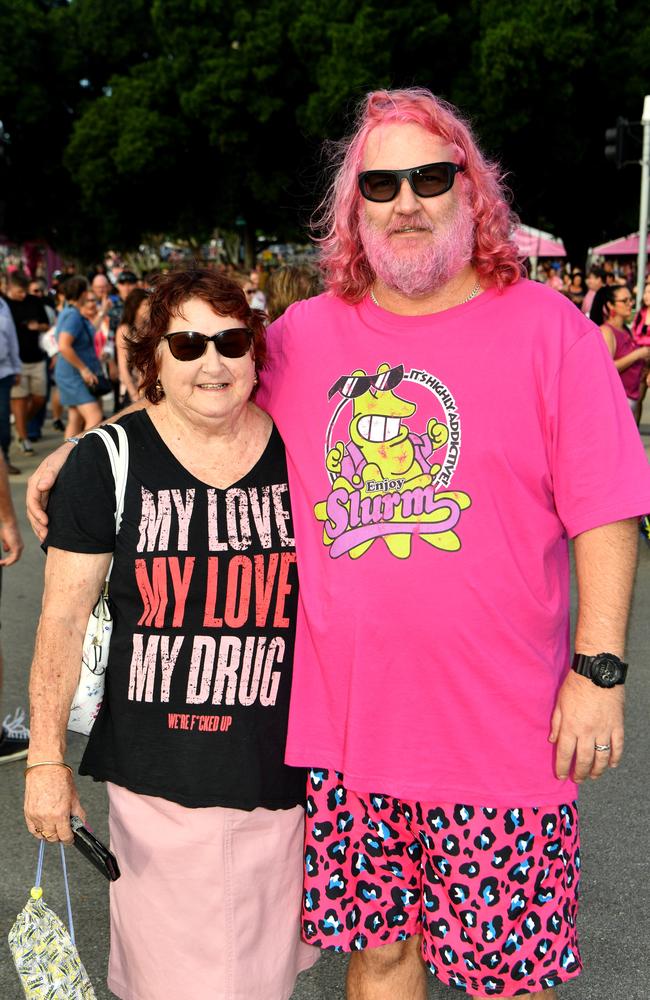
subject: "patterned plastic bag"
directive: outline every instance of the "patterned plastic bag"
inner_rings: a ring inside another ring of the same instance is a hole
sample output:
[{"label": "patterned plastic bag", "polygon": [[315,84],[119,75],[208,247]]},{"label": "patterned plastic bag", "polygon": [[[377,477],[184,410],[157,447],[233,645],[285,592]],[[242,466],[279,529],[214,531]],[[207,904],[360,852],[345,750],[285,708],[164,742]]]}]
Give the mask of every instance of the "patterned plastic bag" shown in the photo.
[{"label": "patterned plastic bag", "polygon": [[75,943],[64,850],[60,844],[68,908],[70,934],[56,914],[47,906],[42,897],[41,882],[45,842],[41,840],[35,886],[31,891],[31,897],[17,917],[8,935],[10,950],[27,1000],[96,1000],[95,992],[79,956]]}]

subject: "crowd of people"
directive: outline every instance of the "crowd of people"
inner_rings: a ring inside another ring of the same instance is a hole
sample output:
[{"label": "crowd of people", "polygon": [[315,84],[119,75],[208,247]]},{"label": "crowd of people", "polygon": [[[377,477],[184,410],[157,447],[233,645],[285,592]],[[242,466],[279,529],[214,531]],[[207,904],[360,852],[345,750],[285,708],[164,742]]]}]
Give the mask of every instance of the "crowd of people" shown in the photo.
[{"label": "crowd of people", "polygon": [[[130,446],[123,517],[117,526],[109,455],[95,434],[64,444],[38,470],[27,489],[30,520],[47,551],[45,591],[30,681],[32,733],[26,770],[25,818],[32,836],[51,843],[71,841],[70,814],[85,817],[82,796],[66,758],[66,719],[78,677],[84,626],[109,568],[114,617],[106,689],[79,771],[107,783],[111,838],[123,875],[112,887],[109,987],[122,1000],[176,1000],[183,996],[289,1000],[298,973],[315,962],[320,948],[349,953],[348,1000],[425,1000],[428,974],[474,998],[497,996],[548,1000],[582,969],[576,922],[581,868],[578,785],[618,766],[623,750],[626,628],[636,561],[637,521],[650,507],[650,469],[630,412],[648,357],[626,341],[631,309],[628,286],[603,282],[600,331],[572,304],[526,276],[511,234],[513,221],[499,166],[486,160],[464,118],[423,88],[369,94],[341,154],[320,222],[320,262],[326,295],[310,274],[234,277],[197,266],[161,275],[110,325],[109,288],[74,275],[55,329],[60,400],[85,428],[97,418],[92,390],[113,336],[119,391],[117,421]],[[571,650],[569,541],[573,539],[579,600],[574,646]],[[633,333],[648,337],[647,303]],[[42,324],[34,311],[25,327],[36,337]]]},{"label": "crowd of people", "polygon": [[[98,424],[106,413],[116,413],[142,396],[135,373],[128,363],[126,344],[129,332],[143,322],[146,315],[149,294],[159,272],[150,272],[140,277],[131,269],[111,268],[107,262],[85,276],[77,274],[72,266],[53,275],[50,288],[42,276],[31,277],[16,268],[0,276],[0,443],[10,476],[21,472],[9,454],[13,431],[17,451],[31,455],[49,411],[53,428],[70,438]],[[220,264],[214,270],[241,285],[251,307],[275,319],[295,298],[315,294],[321,289],[317,272],[306,266],[284,266],[267,273],[259,266],[248,273]]]}]

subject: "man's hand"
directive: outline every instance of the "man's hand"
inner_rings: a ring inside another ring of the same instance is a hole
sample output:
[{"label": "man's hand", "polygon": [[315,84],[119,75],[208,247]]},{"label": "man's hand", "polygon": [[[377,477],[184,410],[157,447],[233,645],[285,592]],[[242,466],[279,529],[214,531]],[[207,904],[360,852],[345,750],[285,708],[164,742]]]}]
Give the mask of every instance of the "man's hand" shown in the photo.
[{"label": "man's hand", "polygon": [[0,526],[0,541],[3,549],[7,554],[4,558],[0,559],[0,566],[10,566],[18,561],[22,553],[24,546],[18,526],[15,521],[5,521]]},{"label": "man's hand", "polygon": [[[608,767],[615,768],[621,762],[624,740],[624,687],[620,685],[607,689],[597,687],[592,681],[570,670],[559,692],[553,715],[549,740],[556,744],[556,776],[562,781],[569,776],[574,758],[573,777],[576,782],[582,782],[586,777],[599,778]],[[610,751],[595,751],[595,744],[612,747]]]},{"label": "man's hand", "polygon": [[28,481],[26,499],[27,515],[32,529],[40,542],[44,540],[47,534],[48,518],[46,511],[49,496],[49,492],[53,486],[61,469],[74,446],[70,443],[65,443],[45,458]]}]

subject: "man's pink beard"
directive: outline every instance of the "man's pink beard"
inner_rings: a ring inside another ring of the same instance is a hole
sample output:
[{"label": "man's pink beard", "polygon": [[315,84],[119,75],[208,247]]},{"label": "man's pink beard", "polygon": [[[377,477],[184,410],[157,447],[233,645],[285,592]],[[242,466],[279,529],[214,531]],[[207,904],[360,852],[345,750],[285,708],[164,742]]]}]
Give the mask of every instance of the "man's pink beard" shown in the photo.
[{"label": "man's pink beard", "polygon": [[[425,295],[442,287],[467,264],[471,261],[474,249],[474,223],[469,205],[460,202],[451,218],[434,225],[423,212],[413,217],[404,217],[400,225],[392,224],[384,230],[380,230],[370,222],[362,208],[359,220],[359,234],[369,263],[378,278],[391,288],[407,296]],[[399,237],[391,241],[391,234],[399,229],[412,227],[426,229],[434,235],[424,246],[421,242],[410,244],[410,237]],[[401,245],[397,247],[397,240],[402,240]]]}]

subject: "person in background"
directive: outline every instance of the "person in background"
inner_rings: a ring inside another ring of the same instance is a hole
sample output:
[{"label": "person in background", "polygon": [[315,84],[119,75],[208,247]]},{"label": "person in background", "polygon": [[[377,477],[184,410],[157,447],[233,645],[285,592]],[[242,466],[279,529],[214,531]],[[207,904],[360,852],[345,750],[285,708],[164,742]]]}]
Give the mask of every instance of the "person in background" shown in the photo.
[{"label": "person in background", "polygon": [[601,268],[597,266],[592,266],[587,273],[586,282],[587,290],[582,303],[582,311],[585,315],[590,316],[590,312],[597,291],[605,285],[605,271]]},{"label": "person in background", "polygon": [[547,285],[557,291],[562,291],[564,287],[563,280],[560,273],[562,267],[558,264],[553,264],[550,269],[549,276],[546,282]]},{"label": "person in background", "polygon": [[27,423],[44,406],[47,390],[45,355],[40,346],[40,335],[49,329],[48,317],[40,298],[28,294],[29,279],[17,271],[8,277],[7,300],[11,309],[17,333],[22,370],[20,381],[11,388],[11,408],[14,416],[18,443],[23,452],[32,453],[34,449],[28,435]]},{"label": "person in background", "polygon": [[55,367],[55,379],[60,393],[61,403],[68,407],[68,420],[66,428],[66,437],[73,437],[100,422],[103,416],[101,405],[91,390],[96,383],[101,372],[101,364],[95,351],[93,322],[81,312],[96,314],[96,300],[84,309],[85,300],[88,293],[88,284],[84,277],[71,277],[64,285],[67,305],[58,318],[56,329],[56,334],[59,351]]},{"label": "person in background", "polygon": [[116,330],[112,321],[115,307],[119,305],[121,301],[117,295],[113,293],[112,285],[104,273],[96,273],[92,279],[90,288],[97,300],[98,310],[94,323],[95,329],[95,346],[96,352],[113,387],[114,399],[114,413],[119,408],[119,376],[116,355]]},{"label": "person in background", "polygon": [[638,346],[635,341],[627,324],[632,314],[633,298],[630,288],[614,285],[605,287],[604,298],[604,320],[601,326],[601,331],[620,377],[631,409],[637,415],[641,391],[640,387],[645,375],[650,361],[650,346]]},{"label": "person in background", "polygon": [[311,268],[304,266],[284,266],[272,271],[267,280],[266,287],[267,313],[271,323],[282,315],[291,304],[297,301],[310,298],[320,293],[322,289],[319,274]]},{"label": "person in background", "polygon": [[20,474],[20,470],[9,461],[9,451],[11,442],[10,401],[11,388],[20,380],[21,364],[16,330],[11,311],[7,302],[0,295],[0,448],[4,457],[7,470],[11,476]]},{"label": "person in background", "polygon": [[252,309],[266,311],[266,297],[265,292],[261,290],[260,283],[260,274],[256,268],[250,272],[248,279],[244,285],[244,291]]},{"label": "person in background", "polygon": [[[2,549],[0,556],[0,593],[2,588],[2,577],[3,569],[16,563],[22,554],[23,544],[12,501],[7,475],[6,463],[0,455],[0,541]],[[26,757],[29,747],[29,729],[24,725],[25,715],[24,710],[17,708],[12,717],[9,713],[4,719],[0,731],[0,764],[5,763]],[[2,694],[4,669],[2,652],[0,649],[0,697]]]},{"label": "person in background", "polygon": [[128,355],[128,340],[134,336],[147,318],[149,293],[147,290],[135,287],[129,294],[124,303],[121,320],[116,332],[115,342],[120,385],[120,396],[118,410],[140,399],[140,378],[137,372],[130,367]]},{"label": "person in background", "polygon": [[585,295],[584,279],[582,273],[578,269],[572,273],[570,282],[566,293],[569,299],[579,308],[581,308]]},{"label": "person in background", "polygon": [[46,399],[39,411],[31,416],[27,426],[28,439],[34,443],[42,437],[42,430],[46,415],[47,406],[51,399],[52,388],[54,384],[51,377],[51,356],[48,349],[51,345],[53,330],[56,323],[57,315],[53,298],[48,295],[46,281],[42,278],[35,278],[30,281],[29,294],[35,296],[41,300],[48,319],[48,330],[39,337],[39,344],[45,356],[46,386]]}]

